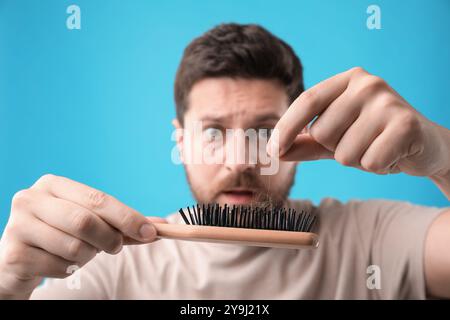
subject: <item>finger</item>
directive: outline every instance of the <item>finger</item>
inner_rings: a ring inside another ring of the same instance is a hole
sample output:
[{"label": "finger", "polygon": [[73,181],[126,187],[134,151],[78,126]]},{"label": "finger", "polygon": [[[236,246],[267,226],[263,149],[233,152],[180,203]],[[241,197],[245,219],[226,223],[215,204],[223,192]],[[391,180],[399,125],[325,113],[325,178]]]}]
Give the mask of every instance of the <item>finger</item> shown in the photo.
[{"label": "finger", "polygon": [[334,153],[315,141],[309,134],[301,134],[296,137],[291,147],[280,159],[284,161],[308,161],[322,159],[333,159]]},{"label": "finger", "polygon": [[61,231],[50,226],[35,218],[28,218],[26,228],[22,222],[14,233],[19,240],[30,246],[40,248],[52,254],[60,257],[66,260],[78,263],[83,264],[89,261],[97,254],[97,250],[95,248],[83,241],[75,238]]},{"label": "finger", "polygon": [[353,98],[349,95],[348,91],[344,91],[341,95],[334,100],[318,117],[312,124],[309,130],[310,134],[316,141],[331,151],[335,151],[338,143],[346,131],[359,116],[362,104],[361,102]]},{"label": "finger", "polygon": [[[168,223],[166,219],[165,218],[157,217],[147,217],[148,220],[153,223],[163,223],[167,224]],[[142,244],[142,243],[133,239],[126,237],[124,237],[124,245],[131,245]],[[159,239],[155,239],[155,241],[161,240]]]},{"label": "finger", "polygon": [[296,137],[302,129],[326,108],[338,97],[342,94],[347,87],[351,74],[351,70],[332,77],[318,84],[301,94],[292,104],[274,128],[279,130],[279,137],[278,142],[271,138],[267,147],[267,151],[270,155],[274,149],[278,149],[281,156],[289,149]]},{"label": "finger", "polygon": [[409,147],[409,138],[404,134],[402,130],[395,125],[390,125],[373,141],[364,154],[361,159],[361,166],[368,170],[368,171],[380,174],[386,174],[398,171],[395,167],[398,162],[402,157],[407,156]]},{"label": "finger", "polygon": [[168,223],[167,219],[160,217],[148,216],[150,217],[146,217],[150,222],[155,223]]},{"label": "finger", "polygon": [[83,207],[71,202],[43,194],[40,192],[35,191],[33,195],[33,200],[30,206],[31,213],[40,220],[59,230],[71,235],[88,243],[100,251],[104,251],[113,254],[117,253],[122,249],[123,238],[120,232],[113,228],[94,213]]},{"label": "finger", "polygon": [[390,168],[388,170],[388,174],[394,174],[401,173],[402,171],[399,167],[398,162],[393,162],[395,163],[391,164]]},{"label": "finger", "polygon": [[109,224],[120,231],[125,235],[136,240],[144,242],[149,241],[153,241],[156,235],[156,231],[146,218],[135,210],[127,206],[111,196],[105,193],[83,184],[66,178],[52,175],[46,175],[36,183],[34,187],[43,189],[56,197],[70,201],[82,206],[98,215]]},{"label": "finger", "polygon": [[32,279],[36,277],[42,277],[63,278],[68,276],[71,274],[70,269],[76,267],[80,268],[84,265],[78,264],[76,265],[72,262],[51,254],[39,248],[26,245],[22,243],[11,243],[8,249],[7,256],[6,272],[14,275],[18,278],[24,280]]},{"label": "finger", "polygon": [[372,143],[382,132],[385,126],[385,122],[377,121],[368,113],[366,113],[361,115],[348,129],[338,143],[335,152],[335,160],[346,166],[361,168],[361,159],[363,155]]}]

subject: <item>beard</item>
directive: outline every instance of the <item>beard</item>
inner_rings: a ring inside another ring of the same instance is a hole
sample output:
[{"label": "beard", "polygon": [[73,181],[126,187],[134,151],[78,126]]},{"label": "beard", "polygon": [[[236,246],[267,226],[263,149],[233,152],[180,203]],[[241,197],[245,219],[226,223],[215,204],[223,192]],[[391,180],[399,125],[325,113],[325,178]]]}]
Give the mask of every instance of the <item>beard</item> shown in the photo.
[{"label": "beard", "polygon": [[199,203],[218,203],[218,197],[226,190],[237,188],[246,188],[254,191],[254,196],[250,206],[267,207],[282,207],[288,198],[291,189],[294,183],[296,170],[296,166],[294,166],[289,174],[287,179],[280,184],[273,184],[270,176],[266,176],[268,181],[265,184],[255,170],[231,173],[219,180],[206,186],[202,185],[196,185],[191,178],[189,172],[185,166],[186,177],[194,198]]}]

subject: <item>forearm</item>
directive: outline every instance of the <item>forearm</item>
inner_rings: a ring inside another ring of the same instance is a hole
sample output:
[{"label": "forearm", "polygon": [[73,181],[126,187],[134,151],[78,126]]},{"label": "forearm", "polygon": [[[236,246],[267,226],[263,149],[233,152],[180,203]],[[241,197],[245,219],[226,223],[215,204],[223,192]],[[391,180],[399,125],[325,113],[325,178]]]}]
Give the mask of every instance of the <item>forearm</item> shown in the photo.
[{"label": "forearm", "polygon": [[[2,279],[2,275],[0,275],[0,300],[28,300],[32,294],[33,290],[23,290],[25,291],[19,290],[20,289],[14,291],[8,290],[2,286],[6,283],[4,282],[9,282],[8,280],[4,279]],[[7,281],[2,281],[5,280]]]},{"label": "forearm", "polygon": [[29,300],[31,295],[31,293],[23,294],[11,294],[1,293],[0,291],[0,300]]},{"label": "forearm", "polygon": [[439,128],[442,138],[442,144],[443,168],[439,172],[434,175],[430,176],[430,178],[438,187],[442,191],[446,197],[450,200],[450,130],[443,127]]},{"label": "forearm", "polygon": [[450,199],[450,172],[447,172],[447,174],[435,176],[430,177],[430,178],[438,187],[444,194],[447,198],[449,201]]}]

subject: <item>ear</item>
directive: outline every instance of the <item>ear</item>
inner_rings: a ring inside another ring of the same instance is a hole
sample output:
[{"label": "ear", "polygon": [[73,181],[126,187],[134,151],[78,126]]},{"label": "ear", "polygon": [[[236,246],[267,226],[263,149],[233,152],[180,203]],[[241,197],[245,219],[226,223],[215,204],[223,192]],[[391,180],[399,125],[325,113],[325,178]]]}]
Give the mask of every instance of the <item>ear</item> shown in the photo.
[{"label": "ear", "polygon": [[183,128],[180,122],[176,118],[172,120],[172,123],[175,129],[175,138],[178,149],[180,154],[180,158],[183,163],[184,163],[184,156],[183,152],[184,148],[184,139]]}]

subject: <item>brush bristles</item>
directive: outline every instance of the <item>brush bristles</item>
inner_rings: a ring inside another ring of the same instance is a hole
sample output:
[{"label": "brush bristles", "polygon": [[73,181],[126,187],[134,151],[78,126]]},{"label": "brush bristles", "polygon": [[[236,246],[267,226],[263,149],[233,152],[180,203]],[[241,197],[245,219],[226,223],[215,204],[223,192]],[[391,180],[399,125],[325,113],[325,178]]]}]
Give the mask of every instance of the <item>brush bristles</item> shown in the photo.
[{"label": "brush bristles", "polygon": [[179,211],[185,223],[189,225],[196,225],[243,228],[276,230],[306,232],[310,232],[316,219],[316,216],[303,211],[297,212],[293,209],[263,207],[241,206],[232,205],[231,207],[227,205],[221,206],[217,204],[198,204],[187,208],[187,214],[182,208]]}]

